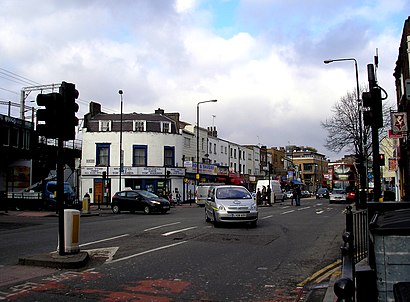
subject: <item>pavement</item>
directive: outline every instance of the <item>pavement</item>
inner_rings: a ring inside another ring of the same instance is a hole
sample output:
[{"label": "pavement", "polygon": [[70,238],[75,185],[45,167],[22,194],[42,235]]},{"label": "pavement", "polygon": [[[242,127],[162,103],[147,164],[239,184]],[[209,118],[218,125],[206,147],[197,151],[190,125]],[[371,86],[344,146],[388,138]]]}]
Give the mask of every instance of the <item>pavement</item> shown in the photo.
[{"label": "pavement", "polygon": [[[78,269],[86,267],[91,261],[92,255],[89,255],[87,251],[80,251],[73,253],[65,253],[64,255],[60,255],[58,251],[40,254],[19,258],[18,264],[23,266],[56,269]],[[311,293],[306,301],[307,302],[314,302],[319,301],[314,292],[325,291],[323,302],[333,302],[338,301],[333,289],[334,284],[340,275],[340,261],[337,261],[317,272],[313,275],[297,285],[299,287],[309,287],[309,283],[315,280],[317,281],[323,280],[324,282],[321,287],[310,287]],[[58,217],[58,214],[54,212],[40,211],[9,211],[7,212],[1,212],[0,215],[11,215],[27,217]],[[112,213],[111,208],[104,205],[99,206],[95,205],[90,205],[88,212],[81,212],[81,217],[97,216]],[[187,208],[196,207],[196,204],[184,204],[175,207]],[[320,300],[323,295],[320,293]],[[331,280],[327,282],[326,280]]]}]

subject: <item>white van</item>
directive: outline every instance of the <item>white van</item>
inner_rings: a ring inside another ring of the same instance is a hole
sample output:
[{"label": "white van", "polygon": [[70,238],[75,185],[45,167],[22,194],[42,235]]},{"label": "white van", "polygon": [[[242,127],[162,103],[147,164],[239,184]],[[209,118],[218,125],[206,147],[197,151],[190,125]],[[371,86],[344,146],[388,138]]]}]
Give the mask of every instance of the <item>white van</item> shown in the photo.
[{"label": "white van", "polygon": [[207,201],[209,190],[212,188],[210,187],[222,185],[224,184],[220,183],[201,183],[197,186],[196,190],[195,199],[196,204],[200,206],[204,206],[205,204],[206,199]]},{"label": "white van", "polygon": [[264,185],[267,190],[267,186],[270,185],[271,191],[271,199],[272,203],[277,202],[283,202],[285,199],[285,193],[282,191],[280,183],[278,180],[257,180],[256,193],[258,189],[262,192],[263,187]]}]

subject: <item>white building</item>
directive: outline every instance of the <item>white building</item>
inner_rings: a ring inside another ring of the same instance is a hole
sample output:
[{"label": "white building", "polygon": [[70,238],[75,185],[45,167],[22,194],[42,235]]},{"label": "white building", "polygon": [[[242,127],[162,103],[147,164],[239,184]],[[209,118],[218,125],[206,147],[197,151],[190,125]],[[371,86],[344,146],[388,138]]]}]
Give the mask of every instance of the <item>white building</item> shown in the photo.
[{"label": "white building", "polygon": [[[119,190],[127,188],[148,190],[160,195],[165,195],[166,192],[174,192],[177,188],[182,194],[185,171],[183,164],[183,156],[184,136],[180,134],[178,122],[164,114],[164,110],[158,109],[152,114],[108,114],[101,112],[101,105],[93,102],[90,105],[90,112],[85,117],[84,121],[81,172],[81,196],[88,192],[92,203],[102,203],[109,202],[112,195]],[[120,168],[120,157],[122,153],[122,170]],[[179,114],[175,114],[174,118],[179,119]]]}]

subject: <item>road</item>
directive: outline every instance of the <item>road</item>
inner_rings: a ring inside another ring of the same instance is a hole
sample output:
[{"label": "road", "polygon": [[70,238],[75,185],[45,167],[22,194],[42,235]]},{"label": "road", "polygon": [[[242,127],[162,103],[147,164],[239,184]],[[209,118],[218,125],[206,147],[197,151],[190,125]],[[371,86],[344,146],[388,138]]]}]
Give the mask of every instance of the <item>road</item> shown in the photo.
[{"label": "road", "polygon": [[108,301],[293,301],[306,300],[312,294],[309,288],[316,281],[306,282],[314,273],[335,262],[340,256],[341,235],[344,228],[344,205],[329,204],[327,200],[303,199],[300,207],[289,206],[289,202],[260,208],[258,225],[255,229],[247,225],[227,225],[217,228],[204,220],[204,209],[193,205],[173,208],[169,214],[163,215],[125,214],[115,215],[105,210],[100,216],[81,217],[80,248],[89,252],[93,259],[88,267],[80,270],[61,270],[16,266],[17,258],[39,253],[55,251],[57,246],[58,221],[56,217],[30,217],[7,215],[0,215],[0,242],[1,260],[0,274],[5,276],[9,271],[21,276],[0,281],[0,298],[12,301],[70,301],[85,300]]}]

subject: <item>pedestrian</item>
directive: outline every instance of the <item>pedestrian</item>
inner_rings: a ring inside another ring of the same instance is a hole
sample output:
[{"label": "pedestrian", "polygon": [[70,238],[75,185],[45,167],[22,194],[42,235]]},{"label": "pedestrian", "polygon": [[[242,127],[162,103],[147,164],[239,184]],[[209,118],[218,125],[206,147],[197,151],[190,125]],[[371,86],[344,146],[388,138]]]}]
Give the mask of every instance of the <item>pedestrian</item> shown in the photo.
[{"label": "pedestrian", "polygon": [[177,187],[175,190],[177,205],[181,205],[181,196]]},{"label": "pedestrian", "polygon": [[174,206],[174,202],[172,194],[172,192],[169,192],[168,195],[168,199],[170,203],[170,206]]},{"label": "pedestrian", "polygon": [[296,189],[296,198],[295,203],[296,201],[296,206],[300,206],[301,192],[301,190],[299,186],[297,186]]},{"label": "pedestrian", "polygon": [[271,201],[271,194],[272,192],[269,184],[267,187],[266,195],[267,193],[267,204],[270,206],[272,206]]},{"label": "pedestrian", "polygon": [[266,188],[264,185],[262,188],[262,201],[263,205],[266,205],[266,196],[267,198],[266,193]]},{"label": "pedestrian", "polygon": [[256,201],[257,205],[260,205],[262,201],[262,195],[259,187],[257,190],[256,197]]},{"label": "pedestrian", "polygon": [[293,206],[295,200],[295,205],[296,203],[297,194],[296,187],[293,187],[292,191],[291,206]]},{"label": "pedestrian", "polygon": [[190,206],[192,205],[192,193],[191,189],[189,189],[188,194],[188,198]]}]

